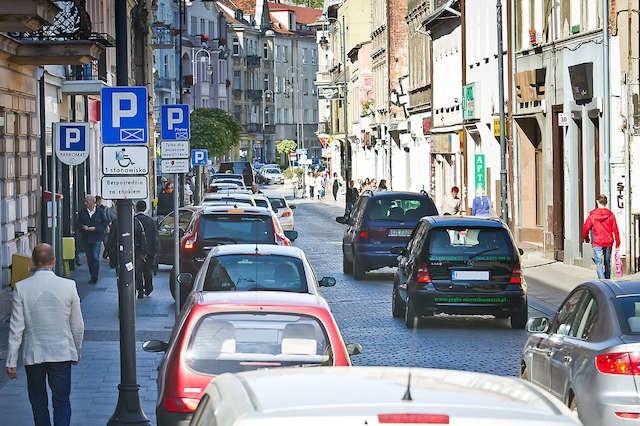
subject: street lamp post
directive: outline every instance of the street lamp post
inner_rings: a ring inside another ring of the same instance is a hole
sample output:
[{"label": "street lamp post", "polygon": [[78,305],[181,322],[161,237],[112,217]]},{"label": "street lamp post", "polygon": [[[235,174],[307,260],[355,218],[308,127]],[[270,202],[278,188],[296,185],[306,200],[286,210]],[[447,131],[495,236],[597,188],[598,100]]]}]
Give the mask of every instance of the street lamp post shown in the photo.
[{"label": "street lamp post", "polygon": [[[196,96],[196,87],[198,80],[198,70],[197,68],[198,56],[201,55],[201,63],[207,63],[207,73],[211,74],[213,70],[211,63],[211,51],[204,46],[198,49],[192,48],[192,58],[191,62],[192,66],[192,77],[193,87],[192,91],[193,103],[193,109],[197,109]],[[201,166],[196,166],[196,174],[195,179],[196,181],[194,197],[194,205],[199,205],[202,191],[202,182],[201,176],[202,170]],[[202,90],[200,90],[200,95],[202,95]]]},{"label": "street lamp post", "polygon": [[[301,149],[305,149],[304,138],[304,133],[303,128],[304,124],[302,120],[300,120],[300,113],[296,114],[296,108],[301,111],[303,110],[302,101],[300,101],[300,106],[294,103],[295,96],[301,92],[299,83],[301,75],[300,69],[296,66],[288,67],[285,75],[287,82],[287,84],[291,86],[291,101],[293,118],[296,126],[296,141]],[[306,189],[306,171],[303,164],[302,171],[302,176],[303,196]],[[294,73],[296,77],[296,84],[293,83]],[[291,72],[291,79],[287,78]]]},{"label": "street lamp post", "polygon": [[[262,97],[262,146],[261,153],[262,154],[267,145],[266,142],[265,129],[266,131],[266,101],[268,96],[273,99],[274,93],[271,89],[263,90]],[[261,160],[262,162],[262,156],[261,154]]]}]

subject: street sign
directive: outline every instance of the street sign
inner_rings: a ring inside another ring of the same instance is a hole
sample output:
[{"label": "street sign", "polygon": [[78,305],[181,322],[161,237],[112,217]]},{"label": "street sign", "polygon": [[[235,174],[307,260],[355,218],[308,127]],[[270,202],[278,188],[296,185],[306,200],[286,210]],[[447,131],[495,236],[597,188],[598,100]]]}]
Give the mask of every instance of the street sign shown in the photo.
[{"label": "street sign", "polygon": [[303,159],[305,160],[300,159],[298,162],[298,164],[303,165],[310,165],[312,164],[312,160],[310,159]]},{"label": "street sign", "polygon": [[74,166],[82,163],[89,157],[89,144],[87,143],[89,135],[89,123],[53,123],[55,142],[55,152],[58,159],[64,164]]},{"label": "street sign", "polygon": [[208,151],[205,149],[193,149],[191,152],[191,164],[194,166],[206,166],[208,161]]},{"label": "street sign", "polygon": [[148,118],[147,110],[148,100],[146,87],[111,87],[102,89],[102,106],[101,110],[102,124],[102,142],[105,144],[146,144],[148,140],[148,132],[147,128]]},{"label": "street sign", "polygon": [[102,153],[102,166],[104,175],[144,175],[148,174],[148,148],[145,146],[121,146],[103,146]]},{"label": "street sign", "polygon": [[339,88],[336,86],[318,86],[317,88],[318,98],[323,99],[329,100],[330,99],[336,99],[340,98],[339,92]]},{"label": "street sign", "polygon": [[289,157],[290,155],[290,161],[295,161],[297,157],[296,152],[290,152]]},{"label": "street sign", "polygon": [[298,148],[297,150],[296,148],[296,154],[299,155],[306,155],[307,153],[307,149],[302,148]]},{"label": "street sign", "polygon": [[494,117],[493,120],[493,125],[494,135],[495,137],[499,137],[500,135],[500,118],[498,117]]},{"label": "street sign", "polygon": [[190,164],[189,159],[162,159],[161,164],[161,174],[167,174],[188,173],[190,168]]},{"label": "street sign", "polygon": [[190,145],[189,141],[161,141],[161,154],[162,158],[166,159],[183,158],[190,158]]},{"label": "street sign", "polygon": [[101,196],[105,199],[144,199],[148,197],[148,183],[147,176],[103,176],[101,182]]},{"label": "street sign", "polygon": [[303,161],[307,160],[307,155],[306,153],[304,154],[300,154],[298,155],[298,159],[299,161]]},{"label": "street sign", "polygon": [[485,154],[476,154],[474,160],[474,165],[475,187],[476,191],[480,191],[485,194],[486,188],[486,181],[485,158]]},{"label": "street sign", "polygon": [[161,105],[161,140],[190,140],[190,123],[189,106],[184,104],[177,105]]},{"label": "street sign", "polygon": [[565,113],[558,113],[558,126],[561,127],[565,127],[569,126],[569,115]]}]

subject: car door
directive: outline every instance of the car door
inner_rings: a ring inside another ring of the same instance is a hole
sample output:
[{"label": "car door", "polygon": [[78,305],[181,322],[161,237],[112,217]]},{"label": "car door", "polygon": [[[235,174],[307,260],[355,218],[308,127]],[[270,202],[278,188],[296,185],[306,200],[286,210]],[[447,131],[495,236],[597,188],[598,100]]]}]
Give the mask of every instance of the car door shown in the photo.
[{"label": "car door", "polygon": [[532,355],[530,376],[532,382],[542,387],[547,391],[551,391],[552,382],[551,377],[551,359],[554,353],[554,349],[564,341],[565,336],[569,334],[574,325],[575,320],[586,292],[585,288],[578,288],[571,293],[565,300],[556,313],[552,321],[549,332],[538,340],[534,346],[529,349]]},{"label": "car door", "polygon": [[551,356],[550,360],[551,392],[562,400],[564,400],[570,383],[575,375],[574,367],[579,367],[583,365],[584,357],[588,358],[588,362],[592,365],[594,357],[591,356],[591,346],[594,346],[589,340],[590,335],[598,316],[598,306],[597,301],[591,291],[586,290],[573,324],[567,335],[557,339],[553,339],[550,343]]},{"label": "car door", "polygon": [[345,231],[343,238],[343,252],[345,257],[351,261],[353,261],[353,244],[358,235],[360,223],[366,206],[366,202],[370,197],[360,197],[349,215],[347,219],[347,228]]},{"label": "car door", "polygon": [[174,217],[173,212],[171,212],[161,221],[158,227],[159,243],[160,249],[158,254],[159,263],[168,264],[173,264],[173,239]]}]

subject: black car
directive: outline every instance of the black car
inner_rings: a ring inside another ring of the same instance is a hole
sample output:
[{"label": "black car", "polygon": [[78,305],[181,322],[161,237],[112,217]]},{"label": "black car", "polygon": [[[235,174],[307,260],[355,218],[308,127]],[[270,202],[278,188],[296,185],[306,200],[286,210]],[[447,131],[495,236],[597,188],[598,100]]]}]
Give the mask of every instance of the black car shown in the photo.
[{"label": "black car", "polygon": [[521,250],[517,248],[509,229],[500,219],[468,217],[440,216],[436,217],[425,217],[420,220],[407,245],[392,248],[392,252],[398,255],[398,266],[394,280],[392,300],[393,317],[403,317],[408,328],[412,326],[416,317],[438,313],[473,315],[494,315],[498,318],[510,318],[512,328],[523,329],[526,325],[528,316],[527,289],[521,270]]},{"label": "black car", "polygon": [[[297,231],[284,231],[273,211],[260,207],[227,205],[201,206],[194,214],[180,242],[180,273],[189,273],[195,276],[204,262],[210,250],[218,245],[233,244],[269,244],[290,245],[297,237]],[[187,284],[188,288],[181,287],[181,300],[183,301],[192,288]],[[175,297],[175,291],[173,278],[174,274],[172,269],[170,284],[171,295]]]},{"label": "black car", "polygon": [[[173,265],[174,261],[174,214],[172,211],[160,221],[158,225],[158,229],[160,250],[157,254],[158,258],[158,263],[162,264]],[[195,206],[187,206],[179,208],[179,231],[182,235],[189,224],[194,213],[199,208]]]},{"label": "black car", "polygon": [[246,161],[229,161],[229,162],[221,162],[218,169],[218,173],[228,173],[237,174],[242,176],[246,187],[250,187],[254,183],[254,179],[255,175],[253,168],[250,162]]},{"label": "black car", "polygon": [[388,266],[393,267],[397,266],[397,256],[390,252],[392,247],[406,244],[419,219],[424,216],[438,215],[437,209],[429,196],[421,193],[405,192],[379,192],[365,191],[359,198],[348,217],[336,217],[337,222],[348,225],[343,237],[342,249],[343,253],[343,272],[348,273],[353,273],[355,279],[363,279],[366,271],[372,270]]}]

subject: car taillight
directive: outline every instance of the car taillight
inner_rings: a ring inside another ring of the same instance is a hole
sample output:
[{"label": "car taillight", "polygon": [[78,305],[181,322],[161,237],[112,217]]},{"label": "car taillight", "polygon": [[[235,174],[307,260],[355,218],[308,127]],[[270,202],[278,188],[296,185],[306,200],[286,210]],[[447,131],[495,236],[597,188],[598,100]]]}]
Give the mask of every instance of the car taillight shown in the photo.
[{"label": "car taillight", "polygon": [[291,216],[291,212],[289,211],[284,211],[281,216],[282,218],[286,217],[290,217]]},{"label": "car taillight", "polygon": [[512,284],[522,285],[522,274],[521,265],[518,263],[514,265],[510,279],[509,283]]},{"label": "car taillight", "polygon": [[431,282],[431,280],[428,269],[427,265],[424,261],[418,265],[417,274],[416,280],[418,284],[424,285]]},{"label": "car taillight", "polygon": [[189,413],[195,411],[199,403],[199,399],[195,398],[168,397],[167,397],[165,397],[163,401],[163,406],[167,412],[174,412]]},{"label": "car taillight", "polygon": [[358,239],[361,240],[367,240],[369,237],[369,232],[366,230],[361,230],[358,234]]},{"label": "car taillight", "polygon": [[409,413],[394,413],[390,414],[378,414],[378,422],[381,424],[449,424],[449,416],[442,414],[431,414]]},{"label": "car taillight", "polygon": [[197,236],[197,234],[193,233],[195,234],[189,235],[184,239],[183,246],[184,250],[191,250],[195,247]]},{"label": "car taillight", "polygon": [[640,352],[620,352],[618,353],[611,353],[598,355],[595,360],[598,371],[605,374],[628,375],[640,375]]},{"label": "car taillight", "polygon": [[640,413],[624,412],[615,412],[616,416],[617,416],[624,419],[640,419]]}]

